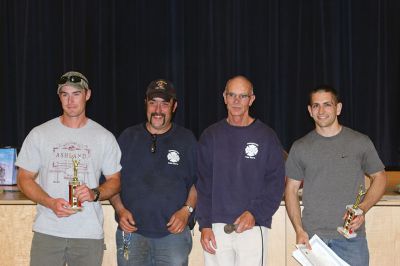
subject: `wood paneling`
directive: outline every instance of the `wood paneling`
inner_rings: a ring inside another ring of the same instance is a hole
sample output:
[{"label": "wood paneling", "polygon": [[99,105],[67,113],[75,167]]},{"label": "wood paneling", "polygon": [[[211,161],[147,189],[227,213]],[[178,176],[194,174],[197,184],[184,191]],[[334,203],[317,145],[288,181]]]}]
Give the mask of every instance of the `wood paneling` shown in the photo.
[{"label": "wood paneling", "polygon": [[[400,194],[394,191],[396,185],[400,183],[400,172],[388,172],[389,184],[383,199],[367,213],[366,221],[367,236],[369,244],[371,266],[385,266],[400,265]],[[15,192],[0,193],[0,248],[1,252],[0,266],[29,266],[29,257],[32,235],[32,225],[36,211],[34,204]],[[282,203],[273,218],[272,228],[269,233],[266,255],[269,266],[282,265],[299,265],[290,255],[295,248],[295,233],[286,212],[285,207]],[[116,266],[116,256],[115,233],[117,225],[114,219],[114,210],[107,202],[102,203],[106,221],[104,222],[106,249],[103,261],[103,266]],[[189,266],[203,266],[203,253],[200,241],[200,233],[196,225],[193,234],[193,248],[189,260]]]}]

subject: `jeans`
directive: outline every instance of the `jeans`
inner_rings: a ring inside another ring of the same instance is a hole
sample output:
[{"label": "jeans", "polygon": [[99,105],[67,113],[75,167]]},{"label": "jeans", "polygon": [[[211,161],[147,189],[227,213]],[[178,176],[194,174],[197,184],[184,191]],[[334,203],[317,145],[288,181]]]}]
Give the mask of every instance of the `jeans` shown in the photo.
[{"label": "jeans", "polygon": [[192,247],[192,239],[189,228],[187,227],[182,233],[172,234],[159,238],[149,238],[136,233],[131,234],[129,249],[129,256],[128,260],[125,259],[123,249],[124,245],[123,242],[122,231],[118,229],[116,233],[117,255],[117,261],[119,266],[188,266],[188,257]]},{"label": "jeans", "polygon": [[351,239],[347,239],[343,237],[344,238],[332,239],[323,239],[324,242],[341,258],[345,261],[352,266],[365,266],[369,265],[369,254],[367,241],[365,237],[356,237]]}]

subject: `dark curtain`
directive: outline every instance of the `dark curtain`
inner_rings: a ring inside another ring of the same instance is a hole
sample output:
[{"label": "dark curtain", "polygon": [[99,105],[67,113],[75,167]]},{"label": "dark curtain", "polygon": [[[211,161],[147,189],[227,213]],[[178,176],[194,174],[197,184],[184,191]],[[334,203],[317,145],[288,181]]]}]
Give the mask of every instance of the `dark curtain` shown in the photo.
[{"label": "dark curtain", "polygon": [[131,0],[101,1],[0,0],[0,125],[0,144],[20,147],[27,133],[35,126],[59,115],[61,111],[56,91],[57,80],[63,72],[73,69],[83,72],[89,79],[93,96],[88,107],[88,115],[118,136],[124,128],[143,121],[145,117],[143,104],[145,88],[151,80],[162,77],[173,81],[178,91],[178,110],[174,121],[189,128],[198,136],[208,126],[226,116],[222,93],[227,79],[238,74],[246,75],[254,84],[256,100],[251,113],[275,129],[285,149],[289,149],[294,140],[304,135],[314,127],[306,109],[309,90],[320,84],[333,85],[341,94],[344,107],[340,120],[343,124],[370,136],[385,164],[393,169],[400,166],[399,118],[400,36],[400,0],[261,0],[203,1],[185,0],[135,1]]}]

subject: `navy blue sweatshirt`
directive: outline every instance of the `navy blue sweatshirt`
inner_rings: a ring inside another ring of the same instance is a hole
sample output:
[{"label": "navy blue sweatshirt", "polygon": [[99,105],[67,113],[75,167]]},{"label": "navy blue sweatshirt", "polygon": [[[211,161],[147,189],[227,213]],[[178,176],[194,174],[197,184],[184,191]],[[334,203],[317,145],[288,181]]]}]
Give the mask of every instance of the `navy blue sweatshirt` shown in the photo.
[{"label": "navy blue sweatshirt", "polygon": [[[173,124],[171,129],[166,133],[157,135],[155,141],[143,124],[126,128],[118,139],[122,154],[121,163],[122,167],[121,174],[121,190],[120,194],[123,205],[133,214],[138,229],[137,233],[141,234],[147,237],[162,237],[170,234],[166,226],[173,213],[182,208],[186,201],[190,188],[196,181],[196,169],[197,142],[192,132],[175,124]],[[154,141],[155,143],[155,153],[150,152]]]},{"label": "navy blue sweatshirt", "polygon": [[249,211],[254,215],[257,225],[271,227],[272,217],[276,211],[282,199],[284,188],[284,161],[282,147],[274,131],[258,119],[248,126],[242,127],[230,126],[225,119],[212,125],[204,131],[200,138],[198,158],[199,179],[196,186],[198,195],[197,217],[200,228],[210,228],[213,223],[233,223],[245,210]]}]

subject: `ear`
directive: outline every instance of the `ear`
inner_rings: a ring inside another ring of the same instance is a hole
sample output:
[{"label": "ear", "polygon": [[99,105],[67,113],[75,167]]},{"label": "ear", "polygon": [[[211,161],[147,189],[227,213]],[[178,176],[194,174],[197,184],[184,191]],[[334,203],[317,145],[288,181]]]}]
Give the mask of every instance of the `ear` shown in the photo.
[{"label": "ear", "polygon": [[310,105],[307,106],[307,107],[310,117],[312,117],[312,109]]},{"label": "ear", "polygon": [[223,93],[224,103],[227,104],[227,101],[225,91]]},{"label": "ear", "polygon": [[173,106],[172,112],[175,113],[177,106],[177,102],[176,100]]},{"label": "ear", "polygon": [[88,101],[90,99],[91,95],[91,90],[89,89],[87,90],[86,91],[86,101]]},{"label": "ear", "polygon": [[253,95],[250,96],[250,99],[249,106],[251,106],[255,100],[256,97],[254,93]]},{"label": "ear", "polygon": [[338,103],[337,104],[336,110],[336,114],[338,117],[341,113],[342,107],[342,103],[340,102]]}]

